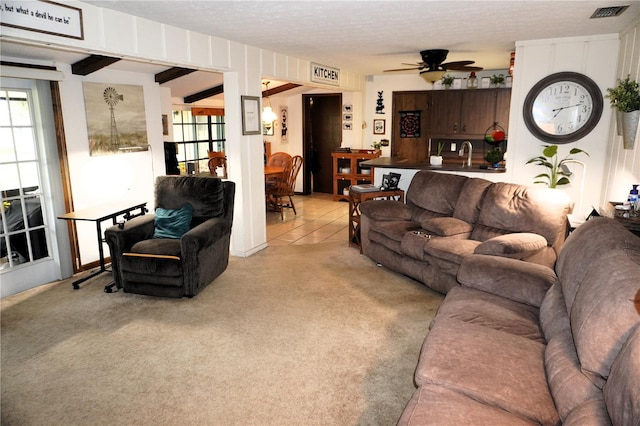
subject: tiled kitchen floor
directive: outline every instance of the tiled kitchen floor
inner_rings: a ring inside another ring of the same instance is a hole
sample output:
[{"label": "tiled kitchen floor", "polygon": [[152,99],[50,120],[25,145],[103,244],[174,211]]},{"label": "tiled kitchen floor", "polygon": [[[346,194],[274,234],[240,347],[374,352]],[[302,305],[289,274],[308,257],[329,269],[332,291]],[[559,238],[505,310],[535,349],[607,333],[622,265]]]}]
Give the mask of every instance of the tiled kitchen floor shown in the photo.
[{"label": "tiled kitchen floor", "polygon": [[296,195],[292,198],[296,206],[297,216],[291,208],[284,208],[284,220],[281,219],[279,212],[267,210],[266,214],[267,234],[268,245],[275,246],[297,244],[313,244],[328,241],[341,241],[346,245],[348,241],[348,218],[349,204],[343,201],[334,202],[331,194],[315,193],[311,195]]}]

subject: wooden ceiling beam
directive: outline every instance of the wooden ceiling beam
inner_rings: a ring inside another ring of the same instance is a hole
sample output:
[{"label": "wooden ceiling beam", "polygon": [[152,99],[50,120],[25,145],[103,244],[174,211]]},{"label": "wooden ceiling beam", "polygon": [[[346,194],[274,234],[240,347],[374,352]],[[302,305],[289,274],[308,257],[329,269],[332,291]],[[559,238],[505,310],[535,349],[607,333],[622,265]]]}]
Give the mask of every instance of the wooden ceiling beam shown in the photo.
[{"label": "wooden ceiling beam", "polygon": [[117,58],[99,55],[92,55],[73,64],[72,65],[72,73],[76,75],[81,75],[85,76],[99,70],[121,60]]},{"label": "wooden ceiling beam", "polygon": [[194,94],[190,95],[184,97],[184,103],[191,103],[214,96],[225,92],[222,84],[217,86],[216,86]]},{"label": "wooden ceiling beam", "polygon": [[287,83],[269,90],[262,91],[262,97],[266,97],[278,94],[279,93],[293,89],[294,89],[301,86],[300,84],[288,83]]},{"label": "wooden ceiling beam", "polygon": [[177,67],[173,67],[159,73],[155,74],[155,82],[161,84],[189,74],[196,71],[195,69]]}]

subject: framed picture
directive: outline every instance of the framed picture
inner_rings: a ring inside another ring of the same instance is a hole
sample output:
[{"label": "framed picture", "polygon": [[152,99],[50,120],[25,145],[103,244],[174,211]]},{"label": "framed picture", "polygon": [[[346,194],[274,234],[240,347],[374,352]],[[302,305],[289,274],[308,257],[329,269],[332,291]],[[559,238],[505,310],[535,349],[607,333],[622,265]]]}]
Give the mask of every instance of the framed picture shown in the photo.
[{"label": "framed picture", "polygon": [[344,114],[343,115],[343,121],[352,121],[353,117],[354,116],[350,113],[346,113]]},{"label": "framed picture", "polygon": [[241,96],[242,129],[244,135],[258,135],[262,133],[260,114],[260,98],[253,96]]},{"label": "framed picture", "polygon": [[162,114],[162,123],[163,135],[167,135],[169,134],[168,125],[168,115],[166,114]]},{"label": "framed picture", "polygon": [[383,119],[374,119],[373,122],[373,134],[385,134],[385,120]]},{"label": "framed picture", "polygon": [[262,123],[263,133],[263,135],[269,136],[273,136],[274,134],[275,121],[271,123]]},{"label": "framed picture", "polygon": [[343,122],[343,130],[352,130],[352,122]]}]

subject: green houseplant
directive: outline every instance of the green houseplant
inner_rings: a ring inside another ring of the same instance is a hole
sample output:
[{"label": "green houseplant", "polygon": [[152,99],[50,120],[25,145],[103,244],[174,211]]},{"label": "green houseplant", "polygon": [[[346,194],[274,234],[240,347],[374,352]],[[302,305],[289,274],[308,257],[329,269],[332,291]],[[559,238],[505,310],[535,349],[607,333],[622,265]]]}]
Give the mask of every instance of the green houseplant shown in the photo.
[{"label": "green houseplant", "polygon": [[504,74],[497,74],[499,75],[494,74],[490,79],[490,84],[495,87],[499,87],[505,84],[505,79]]},{"label": "green houseplant", "polygon": [[633,149],[635,142],[635,137],[640,117],[640,85],[628,76],[623,80],[618,79],[617,85],[612,88],[608,88],[606,97],[609,98],[611,106],[617,110],[616,117],[616,121],[619,134],[623,136],[623,145],[625,149]]},{"label": "green houseplant", "polygon": [[494,168],[498,168],[499,166],[499,162],[501,162],[504,158],[504,153],[498,148],[493,148],[487,152],[485,156],[485,160],[491,164]]},{"label": "green houseplant", "polygon": [[[572,173],[565,172],[562,166],[566,163],[574,162],[576,160],[570,156],[583,153],[589,156],[587,152],[578,148],[571,148],[569,155],[558,161],[558,145],[544,145],[543,148],[542,155],[532,158],[525,163],[528,164],[533,163],[545,167],[549,170],[545,173],[538,174],[535,178],[534,184],[541,183],[547,184],[551,188],[555,188],[560,185],[565,185],[570,183],[569,177]],[[545,180],[537,180],[541,178]]]},{"label": "green houseplant", "polygon": [[441,78],[442,82],[442,83],[447,89],[449,88],[453,85],[454,81],[454,77],[448,74],[446,75],[445,75]]},{"label": "green houseplant", "polygon": [[430,164],[433,165],[438,166],[442,165],[443,159],[441,154],[445,144],[444,142],[439,142],[437,146],[436,154],[430,156]]}]

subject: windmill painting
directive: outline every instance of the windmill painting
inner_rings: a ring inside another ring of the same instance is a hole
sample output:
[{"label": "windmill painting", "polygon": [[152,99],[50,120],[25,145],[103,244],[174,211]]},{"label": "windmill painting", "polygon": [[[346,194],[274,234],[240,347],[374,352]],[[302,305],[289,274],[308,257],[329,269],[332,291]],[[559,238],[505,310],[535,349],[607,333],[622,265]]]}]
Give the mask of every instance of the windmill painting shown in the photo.
[{"label": "windmill painting", "polygon": [[135,152],[148,150],[148,146],[143,86],[132,85],[94,83],[84,82],[83,86],[89,141],[90,155],[95,156]]}]

